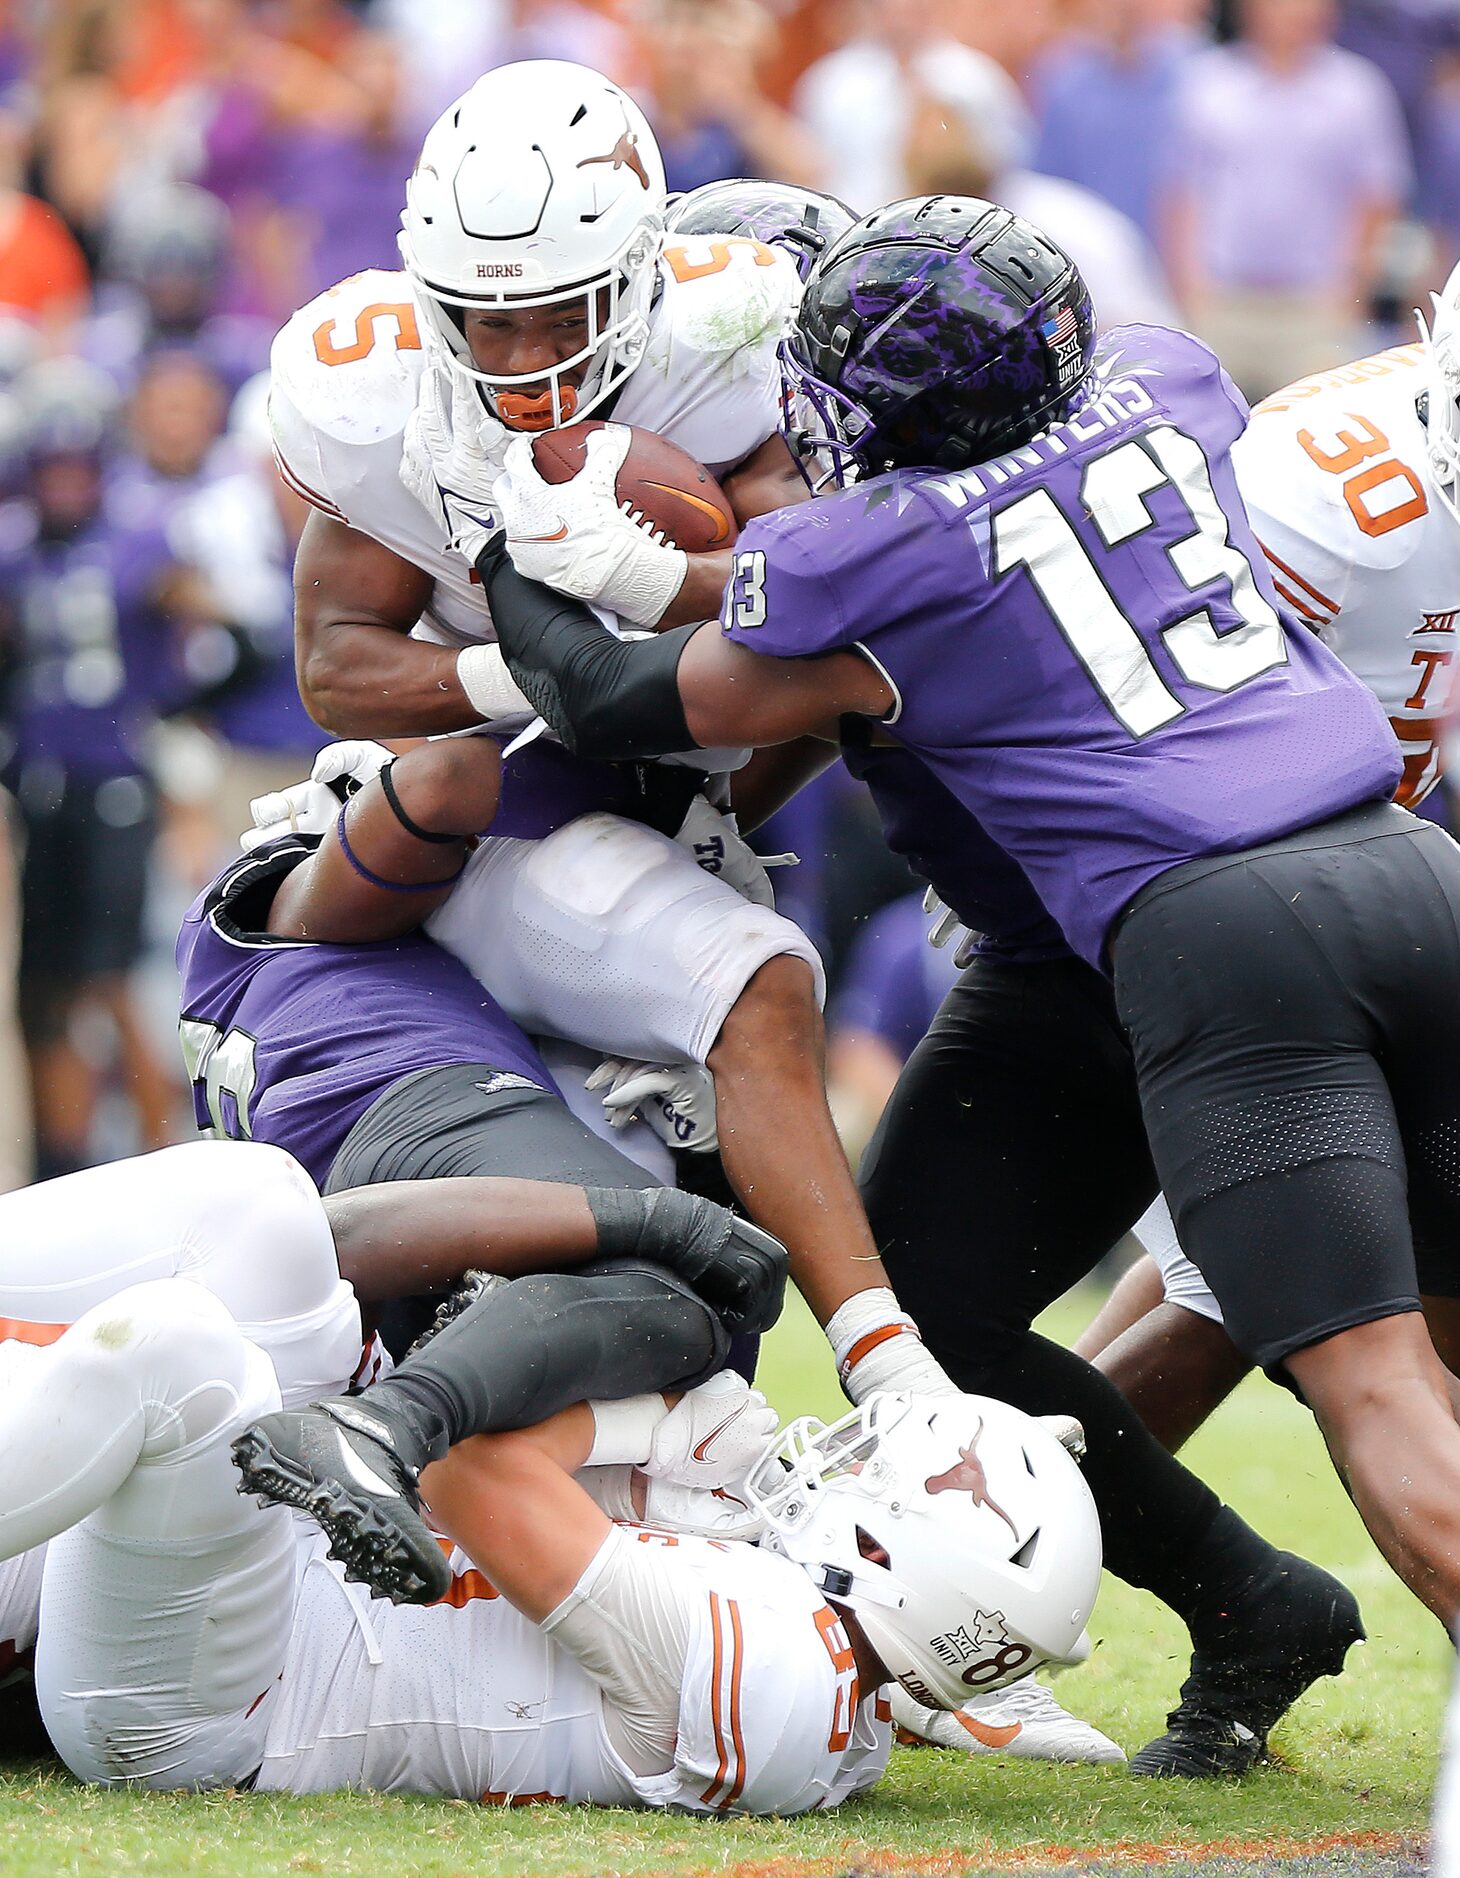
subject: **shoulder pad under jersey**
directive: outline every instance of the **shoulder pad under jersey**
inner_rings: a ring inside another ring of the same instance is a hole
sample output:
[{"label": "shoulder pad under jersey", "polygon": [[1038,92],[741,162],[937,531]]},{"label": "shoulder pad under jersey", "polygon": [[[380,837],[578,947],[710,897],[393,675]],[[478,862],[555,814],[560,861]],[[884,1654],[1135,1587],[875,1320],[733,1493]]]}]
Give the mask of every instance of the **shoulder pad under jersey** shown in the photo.
[{"label": "shoulder pad under jersey", "polygon": [[693,1630],[683,1683],[673,1772],[635,1783],[651,1803],[704,1812],[792,1815],[819,1807],[832,1793],[858,1721],[855,1664],[843,1625],[797,1568],[781,1560],[737,1546],[706,1579],[702,1617]]},{"label": "shoulder pad under jersey", "polygon": [[799,297],[800,284],[794,264],[786,254],[744,237],[697,236],[669,243],[661,267],[661,293],[653,312],[646,355],[627,382],[613,415],[672,439],[713,470],[738,463],[778,428],[780,404],[778,344]]},{"label": "shoulder pad under jersey", "polygon": [[348,520],[349,452],[400,437],[416,403],[424,355],[416,312],[405,274],[369,269],[336,285],[296,312],[277,335],[271,353],[270,415],[276,451],[287,480],[316,507]]}]

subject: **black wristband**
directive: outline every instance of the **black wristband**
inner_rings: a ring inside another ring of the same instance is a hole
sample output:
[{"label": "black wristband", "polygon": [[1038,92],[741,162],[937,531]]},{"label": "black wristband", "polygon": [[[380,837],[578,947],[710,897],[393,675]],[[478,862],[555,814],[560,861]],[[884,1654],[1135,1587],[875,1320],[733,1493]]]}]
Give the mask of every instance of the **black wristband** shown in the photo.
[{"label": "black wristband", "polygon": [[584,604],[524,578],[516,571],[500,539],[492,540],[475,562],[510,675],[573,754],[600,760],[646,758],[695,749],[679,693],[676,667],[686,642],[699,628],[692,625],[628,643],[614,638]]},{"label": "black wristband", "polygon": [[426,829],[415,821],[404,807],[398,795],[391,773],[394,767],[394,759],[377,773],[387,802],[399,823],[407,833],[418,839],[431,844],[448,845],[464,841],[469,838],[460,834],[434,832]]}]

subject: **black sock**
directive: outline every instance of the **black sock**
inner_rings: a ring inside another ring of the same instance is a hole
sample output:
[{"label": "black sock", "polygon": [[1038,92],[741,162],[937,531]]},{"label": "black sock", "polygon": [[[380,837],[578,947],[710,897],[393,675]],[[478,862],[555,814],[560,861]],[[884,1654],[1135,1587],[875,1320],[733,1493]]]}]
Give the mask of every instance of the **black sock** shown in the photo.
[{"label": "black sock", "polygon": [[1086,1432],[1087,1452],[1082,1468],[1101,1515],[1106,1566],[1118,1576],[1155,1594],[1195,1630],[1275,1559],[1275,1549],[1243,1523],[1215,1494],[1157,1442],[1126,1400],[1105,1376],[1072,1352],[1030,1332],[1019,1338],[1000,1362],[977,1366],[933,1346],[955,1381],[964,1387],[997,1397],[1032,1414],[1061,1413],[1078,1416]]},{"label": "black sock", "polygon": [[366,1392],[365,1401],[404,1425],[421,1453],[402,1456],[417,1467],[470,1435],[535,1425],[565,1407],[587,1399],[617,1399],[645,1391],[690,1388],[722,1367],[729,1341],[714,1312],[673,1276],[626,1267],[529,1276],[489,1290],[390,1376]]}]

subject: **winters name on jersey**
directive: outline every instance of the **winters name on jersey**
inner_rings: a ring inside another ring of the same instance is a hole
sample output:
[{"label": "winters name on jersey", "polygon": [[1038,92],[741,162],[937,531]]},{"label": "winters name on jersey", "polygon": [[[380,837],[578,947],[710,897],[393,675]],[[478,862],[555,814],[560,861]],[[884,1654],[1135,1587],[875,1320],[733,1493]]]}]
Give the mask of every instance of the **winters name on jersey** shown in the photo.
[{"label": "winters name on jersey", "polygon": [[1036,435],[1027,445],[978,467],[919,479],[919,490],[945,501],[957,512],[1030,469],[1038,469],[1069,452],[1073,447],[1093,440],[1134,418],[1156,410],[1154,400],[1134,377],[1115,379],[1070,419]]}]

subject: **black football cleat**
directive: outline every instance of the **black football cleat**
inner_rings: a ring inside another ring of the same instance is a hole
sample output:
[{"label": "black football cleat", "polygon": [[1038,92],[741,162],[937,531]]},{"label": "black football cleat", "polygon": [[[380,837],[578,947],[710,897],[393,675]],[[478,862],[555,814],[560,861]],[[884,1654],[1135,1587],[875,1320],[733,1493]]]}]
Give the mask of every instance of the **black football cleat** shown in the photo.
[{"label": "black football cleat", "polygon": [[1340,1674],[1349,1648],[1366,1637],[1356,1599],[1341,1582],[1314,1564],[1288,1553],[1278,1553],[1272,1566],[1233,1602],[1225,1616],[1223,1641],[1215,1647],[1210,1640],[1196,1649],[1178,1707],[1169,1714],[1167,1732],[1137,1753],[1128,1765],[1134,1776],[1202,1779],[1241,1777],[1266,1756],[1268,1731],[1318,1678]]},{"label": "black football cleat", "polygon": [[309,1514],[329,1537],[329,1555],[344,1564],[346,1577],[397,1603],[430,1604],[446,1594],[453,1579],[445,1552],[420,1514],[416,1471],[399,1455],[391,1422],[355,1398],[337,1398],[261,1418],[233,1441],[231,1451],[245,1489],[264,1503],[282,1504]]}]

